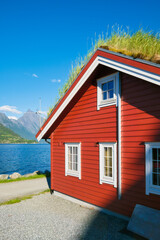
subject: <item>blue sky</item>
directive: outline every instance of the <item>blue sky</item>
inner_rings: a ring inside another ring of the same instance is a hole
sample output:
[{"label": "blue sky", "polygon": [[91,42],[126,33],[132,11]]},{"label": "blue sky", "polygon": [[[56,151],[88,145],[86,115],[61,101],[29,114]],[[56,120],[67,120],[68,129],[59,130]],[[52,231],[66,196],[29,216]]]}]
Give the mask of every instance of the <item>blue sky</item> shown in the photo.
[{"label": "blue sky", "polygon": [[0,0],[0,85],[1,89],[0,94],[0,111],[5,113],[9,116],[13,116],[20,117],[23,113],[29,109],[36,111],[39,107],[39,99],[41,96],[42,102],[42,111],[47,111],[49,107],[53,105],[58,94],[58,90],[67,79],[70,71],[72,62],[79,56],[84,56],[90,48],[93,39],[100,34],[107,32],[107,26],[111,27],[116,24],[123,26],[129,26],[130,30],[134,31],[142,27],[156,32],[160,32],[159,17],[160,2],[155,0],[151,1],[147,0],[122,1],[87,0],[75,1],[42,0],[6,0],[4,1]]}]

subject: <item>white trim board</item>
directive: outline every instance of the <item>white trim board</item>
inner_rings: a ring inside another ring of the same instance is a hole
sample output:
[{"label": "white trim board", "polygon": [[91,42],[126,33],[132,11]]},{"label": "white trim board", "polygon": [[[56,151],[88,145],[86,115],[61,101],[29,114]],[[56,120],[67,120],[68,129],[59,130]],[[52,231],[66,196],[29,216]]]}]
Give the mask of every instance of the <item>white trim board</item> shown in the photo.
[{"label": "white trim board", "polygon": [[118,112],[118,117],[117,121],[118,119],[117,125],[118,123],[118,141],[117,148],[118,158],[117,156],[118,160],[118,178],[117,176],[118,182],[117,181],[118,189],[118,198],[120,201],[121,197],[121,79],[119,75],[118,82],[118,87],[117,96]]},{"label": "white trim board", "polygon": [[122,63],[108,59],[103,57],[97,56],[96,58],[90,66],[86,71],[79,81],[69,94],[62,104],[58,109],[44,128],[38,136],[37,139],[39,142],[52,125],[69,103],[75,95],[83,85],[88,78],[95,69],[99,64],[106,66],[121,72],[131,75],[146,81],[150,82],[159,86],[160,86],[160,75],[154,74],[147,71],[142,70],[138,68],[132,67]]},{"label": "white trim board", "polygon": [[116,213],[116,212],[111,211],[104,208],[102,208],[92,204],[86,202],[73,197],[57,191],[54,191],[53,193],[53,197],[56,196],[60,197],[64,199],[80,205],[81,206],[91,209],[98,210],[96,211],[102,212],[109,215],[120,218],[124,220],[129,221],[130,218],[124,215]]},{"label": "white trim board", "polygon": [[160,148],[160,142],[145,142],[145,170],[146,186],[146,195],[149,195],[150,193],[160,195],[160,187],[157,185],[153,185],[152,182],[152,172],[153,174],[152,165],[152,160],[153,162],[152,155],[152,149],[155,148]]},{"label": "white trim board", "polygon": [[136,77],[147,81],[158,85],[160,86],[160,75],[154,74],[144,70],[141,70],[141,69],[126,65],[127,64],[120,63],[116,61],[107,59],[108,58],[101,57],[97,56],[99,63],[106,66],[114,69],[119,71]]}]

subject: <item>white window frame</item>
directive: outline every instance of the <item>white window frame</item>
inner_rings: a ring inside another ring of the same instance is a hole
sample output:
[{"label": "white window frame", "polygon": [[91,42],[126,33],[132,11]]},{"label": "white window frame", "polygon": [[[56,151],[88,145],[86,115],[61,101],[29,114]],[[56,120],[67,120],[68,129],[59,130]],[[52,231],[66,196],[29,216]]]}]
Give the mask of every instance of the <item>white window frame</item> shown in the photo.
[{"label": "white window frame", "polygon": [[[77,178],[81,179],[81,143],[65,143],[65,176],[70,175],[70,176],[79,177]],[[78,169],[77,171],[71,170],[68,168],[68,148],[69,146],[73,147],[77,147],[78,149]]]},{"label": "white window frame", "polygon": [[[99,143],[99,180],[100,184],[105,183],[109,184],[114,185],[115,188],[117,188],[117,143],[113,142],[107,143],[108,142],[102,143],[103,142]],[[112,149],[112,177],[106,176],[104,176],[104,147],[111,147]]]},{"label": "white window frame", "polygon": [[160,186],[153,185],[152,182],[152,148],[160,148],[160,142],[146,142],[145,145],[145,167],[146,183],[146,195],[149,195],[150,193],[160,195]]},{"label": "white window frame", "polygon": [[[98,79],[97,82],[97,110],[100,110],[100,108],[112,105],[116,105],[117,106],[118,87],[119,76],[119,72],[112,74],[107,76],[103,78]],[[109,82],[109,81],[113,81],[114,86],[113,91],[113,98],[108,99],[104,100],[103,101],[102,88],[102,84]]]}]

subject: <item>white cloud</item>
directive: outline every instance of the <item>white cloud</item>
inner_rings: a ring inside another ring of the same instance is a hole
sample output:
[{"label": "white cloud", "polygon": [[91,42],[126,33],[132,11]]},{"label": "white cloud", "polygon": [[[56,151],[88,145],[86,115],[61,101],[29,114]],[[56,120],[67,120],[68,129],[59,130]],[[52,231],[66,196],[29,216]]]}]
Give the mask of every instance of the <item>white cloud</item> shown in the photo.
[{"label": "white cloud", "polygon": [[32,76],[32,77],[39,78],[37,74],[33,73]]},{"label": "white cloud", "polygon": [[39,114],[47,116],[47,112],[43,111],[37,111],[37,114]]},{"label": "white cloud", "polygon": [[18,108],[14,106],[5,105],[0,107],[0,111],[7,112],[11,112],[17,114],[22,114],[22,112],[16,109]]},{"label": "white cloud", "polygon": [[59,79],[52,79],[51,82],[56,83],[56,82],[60,83],[62,81]]},{"label": "white cloud", "polygon": [[14,116],[8,116],[9,119],[17,120],[18,118]]}]

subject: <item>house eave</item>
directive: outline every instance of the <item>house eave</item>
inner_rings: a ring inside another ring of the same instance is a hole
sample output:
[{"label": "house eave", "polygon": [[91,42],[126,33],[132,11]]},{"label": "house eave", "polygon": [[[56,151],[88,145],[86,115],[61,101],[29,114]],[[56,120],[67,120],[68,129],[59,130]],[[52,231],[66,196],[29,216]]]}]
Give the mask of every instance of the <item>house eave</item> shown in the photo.
[{"label": "house eave", "polygon": [[114,52],[110,50],[108,50],[104,48],[100,47],[101,48],[96,49],[110,54],[112,54],[116,56],[120,56],[118,57],[124,58],[130,60],[131,60],[144,64],[159,68],[160,68],[160,64],[149,61],[143,59],[137,58],[131,56],[125,55],[121,53],[117,52]]}]

